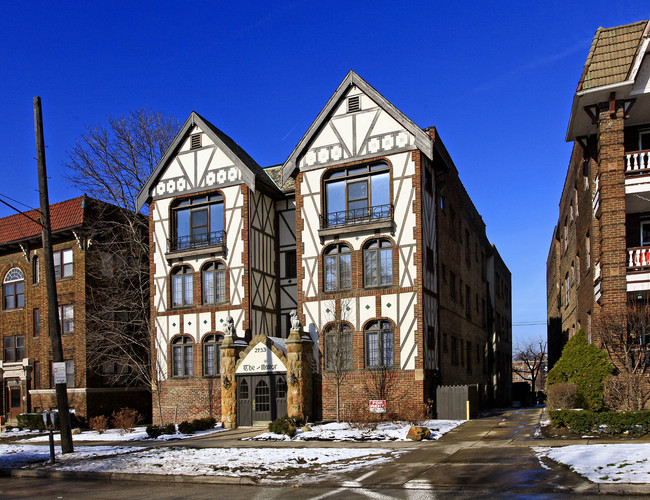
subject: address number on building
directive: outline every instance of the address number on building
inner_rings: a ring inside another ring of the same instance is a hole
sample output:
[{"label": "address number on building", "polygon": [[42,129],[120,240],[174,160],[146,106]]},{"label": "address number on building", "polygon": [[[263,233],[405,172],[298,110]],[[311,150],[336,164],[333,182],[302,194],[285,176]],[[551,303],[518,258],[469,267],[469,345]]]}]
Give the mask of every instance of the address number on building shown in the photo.
[{"label": "address number on building", "polygon": [[369,411],[372,413],[385,413],[386,411],[386,400],[370,400],[369,403]]}]

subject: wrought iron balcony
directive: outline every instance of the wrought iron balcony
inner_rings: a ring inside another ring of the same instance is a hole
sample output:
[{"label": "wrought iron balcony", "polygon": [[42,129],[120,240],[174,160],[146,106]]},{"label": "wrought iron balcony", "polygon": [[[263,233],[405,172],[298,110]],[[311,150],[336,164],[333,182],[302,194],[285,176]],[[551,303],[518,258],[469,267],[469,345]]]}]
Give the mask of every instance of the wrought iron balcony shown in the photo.
[{"label": "wrought iron balcony", "polygon": [[203,233],[173,238],[168,240],[168,252],[177,252],[194,249],[222,246],[225,244],[225,230],[207,233]]},{"label": "wrought iron balcony", "polygon": [[392,222],[394,209],[392,204],[388,204],[354,209],[345,211],[333,212],[320,216],[321,229],[333,228],[349,226],[354,226],[377,222],[388,221]]}]

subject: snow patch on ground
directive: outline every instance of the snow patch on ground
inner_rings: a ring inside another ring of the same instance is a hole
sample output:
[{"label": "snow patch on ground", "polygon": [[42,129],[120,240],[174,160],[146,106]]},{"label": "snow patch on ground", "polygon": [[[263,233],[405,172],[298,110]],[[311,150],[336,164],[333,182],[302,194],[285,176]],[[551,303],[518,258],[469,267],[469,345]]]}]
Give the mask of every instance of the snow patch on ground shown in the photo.
[{"label": "snow patch on ground", "polygon": [[538,457],[546,457],[568,466],[591,481],[597,483],[650,483],[650,443],[640,443],[632,444],[609,444],[573,445],[559,447],[539,447],[533,448]]},{"label": "snow patch on ground", "polygon": [[[374,425],[361,426],[357,424],[341,423],[331,423],[320,425],[310,425],[311,431],[302,432],[301,428],[297,430],[296,435],[292,438],[286,435],[267,432],[245,440],[307,441],[407,441],[406,437],[411,425],[403,422],[387,422]],[[464,422],[463,420],[425,420],[418,425],[430,428],[431,434],[430,440],[437,440],[443,435]]]},{"label": "snow patch on ground", "polygon": [[[73,435],[73,442],[108,442],[131,441],[163,441],[184,439],[196,436],[203,436],[225,431],[224,427],[218,427],[204,431],[198,431],[193,434],[181,434],[179,433],[171,435],[164,434],[155,439],[149,438],[144,427],[136,427],[133,432],[127,433],[117,429],[110,429],[101,434],[96,431],[83,431],[81,434]],[[18,441],[21,443],[37,443],[49,441],[49,433],[41,433],[36,436]],[[22,434],[11,432],[3,433],[3,437],[8,437],[19,436]],[[58,441],[59,432],[55,432],[54,435]]]}]

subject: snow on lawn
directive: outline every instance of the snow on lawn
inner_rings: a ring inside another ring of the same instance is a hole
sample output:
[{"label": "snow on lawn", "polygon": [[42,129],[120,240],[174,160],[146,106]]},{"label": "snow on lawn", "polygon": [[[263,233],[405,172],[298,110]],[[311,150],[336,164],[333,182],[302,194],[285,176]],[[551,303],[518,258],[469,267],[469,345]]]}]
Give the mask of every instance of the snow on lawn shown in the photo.
[{"label": "snow on lawn", "polygon": [[[326,466],[325,472],[349,470],[365,465],[371,460],[374,464],[378,461],[386,462],[396,455],[391,450],[330,448],[289,449],[285,448],[219,448],[199,449],[175,447],[138,448],[99,446],[95,447],[77,447],[75,453],[56,456],[56,464],[46,466],[48,470],[99,472],[120,472],[158,474],[248,476],[257,477],[261,474],[281,472],[287,470],[306,469],[313,467]],[[49,459],[48,447],[29,445],[0,445],[0,467],[16,467],[28,465],[35,462],[44,462]]]},{"label": "snow on lawn", "polygon": [[[305,441],[407,441],[406,437],[411,425],[401,422],[387,422],[374,425],[368,424],[361,426],[345,423],[331,423],[320,425],[310,425],[311,431],[303,432],[300,428],[292,439],[286,435],[267,432],[257,436],[244,439],[251,440]],[[431,433],[430,440],[437,440],[443,435],[464,422],[463,420],[425,420],[418,425],[430,428]]]},{"label": "snow on lawn", "polygon": [[[125,433],[117,429],[110,429],[101,434],[96,431],[84,431],[80,434],[73,435],[73,442],[79,442],[90,441],[94,442],[101,441],[113,442],[124,441],[162,441],[180,439],[184,439],[195,436],[202,436],[225,431],[224,427],[218,427],[204,431],[198,431],[193,434],[182,434],[178,433],[169,435],[164,434],[155,439],[149,438],[144,427],[136,427],[133,432]],[[31,443],[48,442],[50,434],[44,433],[31,438],[20,440],[21,443]],[[54,432],[55,439],[58,439],[59,432]],[[6,433],[6,438],[15,434]]]},{"label": "snow on lawn", "polygon": [[650,443],[640,443],[632,444],[622,443],[620,444],[606,444],[572,445],[560,447],[538,447],[534,449],[539,457],[547,457],[553,460],[565,464],[594,483],[650,483]]}]

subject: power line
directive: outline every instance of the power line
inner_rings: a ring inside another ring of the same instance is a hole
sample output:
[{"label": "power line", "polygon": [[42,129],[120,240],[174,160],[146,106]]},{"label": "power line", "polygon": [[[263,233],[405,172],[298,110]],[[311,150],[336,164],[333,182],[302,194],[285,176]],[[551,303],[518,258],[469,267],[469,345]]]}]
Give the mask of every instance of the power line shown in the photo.
[{"label": "power line", "polygon": [[23,206],[28,208],[32,210],[36,210],[37,209],[26,204],[7,195],[0,193],[0,197],[3,197],[8,199]]},{"label": "power line", "polygon": [[40,221],[33,218],[29,216],[24,212],[18,209],[12,205],[1,199],[0,198],[0,203],[1,203],[16,211],[18,214],[23,216],[39,225],[39,226],[44,227],[42,223]]}]

